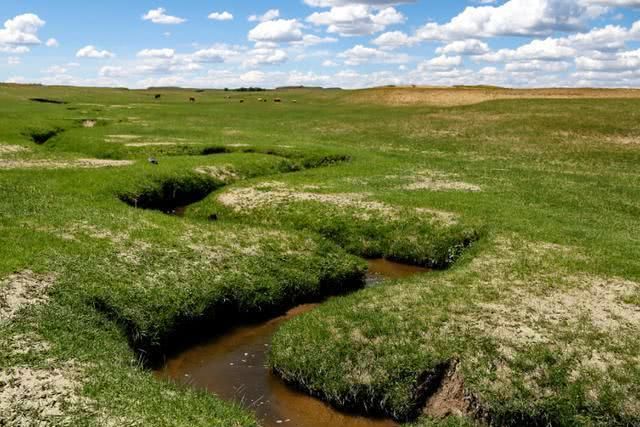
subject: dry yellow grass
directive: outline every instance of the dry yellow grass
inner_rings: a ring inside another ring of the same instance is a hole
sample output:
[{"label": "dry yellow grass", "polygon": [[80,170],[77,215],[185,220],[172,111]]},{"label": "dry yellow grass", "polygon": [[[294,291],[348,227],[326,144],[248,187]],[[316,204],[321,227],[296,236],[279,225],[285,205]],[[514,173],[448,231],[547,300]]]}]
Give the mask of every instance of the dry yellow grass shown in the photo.
[{"label": "dry yellow grass", "polygon": [[387,87],[355,91],[347,99],[351,102],[398,106],[408,105],[423,105],[448,107],[453,106],[471,105],[487,101],[505,99],[567,99],[640,98],[640,90],[634,89],[565,89],[561,88],[553,89],[519,89],[462,87],[458,88],[440,87]]}]

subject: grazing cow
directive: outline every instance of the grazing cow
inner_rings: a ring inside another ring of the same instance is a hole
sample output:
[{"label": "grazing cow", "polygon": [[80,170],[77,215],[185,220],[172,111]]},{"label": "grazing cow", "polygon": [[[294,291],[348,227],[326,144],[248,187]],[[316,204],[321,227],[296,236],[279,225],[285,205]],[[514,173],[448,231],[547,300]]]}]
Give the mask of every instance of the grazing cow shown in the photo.
[{"label": "grazing cow", "polygon": [[156,100],[161,98],[161,95],[160,94],[156,94],[155,97]]},{"label": "grazing cow", "polygon": [[190,97],[190,101],[191,103],[195,103],[196,102],[196,98],[192,97]]},{"label": "grazing cow", "polygon": [[244,100],[242,99],[238,101],[241,103],[244,103]]},{"label": "grazing cow", "polygon": [[297,103],[297,100],[294,100],[291,102],[296,103]]},{"label": "grazing cow", "polygon": [[278,103],[282,102],[280,98],[276,98],[275,97],[274,102]]}]

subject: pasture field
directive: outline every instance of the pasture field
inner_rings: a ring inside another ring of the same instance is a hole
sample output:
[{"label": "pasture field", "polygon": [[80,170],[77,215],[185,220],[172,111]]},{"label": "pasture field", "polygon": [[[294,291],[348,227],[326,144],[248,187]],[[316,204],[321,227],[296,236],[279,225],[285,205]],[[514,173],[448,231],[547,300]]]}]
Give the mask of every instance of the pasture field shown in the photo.
[{"label": "pasture field", "polygon": [[[236,323],[272,317],[302,303],[324,301],[319,307],[285,323],[274,336],[268,365],[286,382],[339,408],[393,419],[413,426],[494,425],[640,425],[640,92],[628,90],[510,90],[486,87],[446,88],[382,88],[357,91],[294,89],[253,93],[172,89],[134,90],[0,85],[0,426],[258,426],[253,413],[207,393],[156,379],[150,371],[169,353],[197,336],[224,331]],[[365,258],[383,258],[433,268],[434,272],[364,288]]]}]

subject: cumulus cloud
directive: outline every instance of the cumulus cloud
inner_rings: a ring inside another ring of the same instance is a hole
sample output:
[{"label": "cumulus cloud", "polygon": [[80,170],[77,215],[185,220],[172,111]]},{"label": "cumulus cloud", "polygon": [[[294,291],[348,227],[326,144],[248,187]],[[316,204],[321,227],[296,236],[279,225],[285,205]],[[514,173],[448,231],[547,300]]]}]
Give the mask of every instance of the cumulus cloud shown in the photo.
[{"label": "cumulus cloud", "polygon": [[48,74],[54,74],[58,75],[65,74],[68,72],[68,68],[58,65],[53,65],[43,70],[43,73]]},{"label": "cumulus cloud", "polygon": [[640,8],[640,0],[587,0],[588,3],[597,5],[613,7],[625,7]]},{"label": "cumulus cloud", "polygon": [[89,45],[84,47],[77,51],[76,57],[81,58],[103,59],[116,57],[113,53],[106,50],[98,50],[94,45]]},{"label": "cumulus cloud", "polygon": [[417,36],[423,40],[457,40],[465,38],[503,36],[542,36],[551,34],[558,31],[577,31],[583,29],[588,21],[601,15],[606,9],[600,6],[590,5],[574,0],[510,0],[499,6],[488,6],[468,7],[446,24],[428,23],[417,31]]},{"label": "cumulus cloud", "polygon": [[251,22],[263,22],[270,21],[276,19],[280,17],[280,11],[277,9],[270,9],[262,15],[253,15],[249,16],[248,20]]},{"label": "cumulus cloud", "polygon": [[436,49],[436,53],[440,54],[471,55],[480,55],[488,53],[490,51],[489,47],[486,43],[476,39],[467,39],[452,42]]},{"label": "cumulus cloud", "polygon": [[353,5],[355,4],[382,7],[396,5],[406,3],[415,3],[415,0],[304,0],[305,4],[315,7],[329,7],[338,6]]},{"label": "cumulus cloud", "polygon": [[405,54],[396,54],[378,49],[362,46],[364,45],[357,45],[341,53],[337,56],[344,59],[344,64],[351,66],[355,66],[367,63],[381,63],[390,64],[405,63],[409,61],[409,56]]},{"label": "cumulus cloud", "polygon": [[185,23],[186,19],[174,16],[168,15],[167,16],[166,9],[162,8],[156,8],[148,11],[142,18],[143,20],[151,22],[155,24],[173,25]]},{"label": "cumulus cloud", "polygon": [[362,4],[352,4],[354,5],[338,6],[332,7],[329,11],[321,12],[315,12],[306,18],[306,21],[317,26],[325,26],[329,33],[335,33],[345,36],[369,35],[383,31],[389,26],[402,23],[406,20],[403,14],[392,7],[376,10],[370,6]]},{"label": "cumulus cloud", "polygon": [[41,44],[38,34],[39,29],[45,25],[45,21],[40,19],[37,15],[30,13],[19,15],[4,22],[4,28],[0,28],[0,52],[19,53],[24,53],[29,51],[29,47]]},{"label": "cumulus cloud", "polygon": [[620,52],[609,58],[601,59],[597,59],[586,57],[579,57],[575,59],[577,70],[598,71],[604,71],[608,72],[617,71],[635,71],[640,70],[640,49],[637,50]]},{"label": "cumulus cloud", "polygon": [[418,66],[418,70],[421,71],[433,70],[444,71],[451,70],[462,65],[463,61],[461,56],[452,56],[443,55],[421,62]]},{"label": "cumulus cloud", "polygon": [[47,47],[54,48],[59,47],[59,42],[54,38],[49,38],[46,42],[45,44]]},{"label": "cumulus cloud", "polygon": [[302,40],[291,44],[296,45],[300,45],[306,47],[314,46],[316,45],[328,43],[334,43],[338,41],[336,38],[330,37],[322,37],[311,34],[305,34]]},{"label": "cumulus cloud", "polygon": [[412,46],[418,42],[417,38],[409,36],[403,32],[399,31],[394,31],[388,32],[382,34],[371,42],[383,49],[387,49],[390,50],[403,47],[408,47]]},{"label": "cumulus cloud", "polygon": [[266,21],[259,24],[249,32],[248,36],[249,40],[256,42],[271,42],[275,43],[286,42],[294,42],[303,40],[302,25],[295,19],[286,20],[284,19],[278,19],[276,20]]},{"label": "cumulus cloud", "polygon": [[145,49],[138,52],[137,56],[141,58],[170,58],[174,57],[175,53],[174,49],[165,48],[163,49]]},{"label": "cumulus cloud", "polygon": [[103,77],[116,78],[121,78],[126,77],[130,74],[122,67],[116,66],[103,66],[99,71],[99,76]]},{"label": "cumulus cloud", "polygon": [[284,63],[288,60],[288,56],[285,50],[268,48],[257,48],[246,53],[246,58],[242,64],[246,67],[255,67],[263,65],[275,65]]},{"label": "cumulus cloud", "polygon": [[222,11],[224,12],[215,12],[211,13],[208,15],[208,19],[212,20],[221,21],[230,21],[234,19],[233,15],[226,11]]}]

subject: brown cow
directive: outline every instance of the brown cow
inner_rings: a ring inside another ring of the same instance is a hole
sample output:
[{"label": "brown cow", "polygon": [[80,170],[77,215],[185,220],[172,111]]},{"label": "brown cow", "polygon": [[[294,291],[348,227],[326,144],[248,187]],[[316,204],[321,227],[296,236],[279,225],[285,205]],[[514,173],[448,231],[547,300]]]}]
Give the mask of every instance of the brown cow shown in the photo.
[{"label": "brown cow", "polygon": [[195,103],[196,102],[196,98],[192,97],[190,97],[190,101],[191,103]]}]

